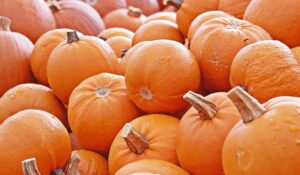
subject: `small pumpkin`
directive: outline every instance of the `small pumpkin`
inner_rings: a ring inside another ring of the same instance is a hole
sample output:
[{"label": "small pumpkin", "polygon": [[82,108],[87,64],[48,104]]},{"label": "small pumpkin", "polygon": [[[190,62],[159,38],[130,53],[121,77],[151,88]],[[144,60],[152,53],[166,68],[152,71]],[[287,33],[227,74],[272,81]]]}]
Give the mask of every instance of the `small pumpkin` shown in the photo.
[{"label": "small pumpkin", "polygon": [[90,36],[85,36],[79,37],[76,31],[71,32],[67,32],[68,36],[66,41],[63,42],[54,49],[50,55],[47,67],[47,71],[48,79],[50,86],[56,95],[66,104],[68,104],[69,98],[74,88],[78,85],[84,80],[89,77],[103,72],[109,72],[118,74],[120,70],[119,64],[117,60],[116,56],[113,51],[108,44],[104,41],[96,37]]},{"label": "small pumpkin", "polygon": [[127,8],[127,4],[126,0],[82,0],[85,2],[90,5],[97,10],[100,15],[103,16],[104,16],[110,12],[114,10],[123,8]]},{"label": "small pumpkin", "polygon": [[139,46],[130,56],[130,58],[126,64],[125,79],[127,89],[131,98],[139,108],[148,113],[160,113],[175,112],[180,110],[186,106],[187,102],[182,99],[183,95],[189,90],[196,91],[200,85],[200,70],[194,57],[189,50],[179,43],[171,40],[157,40],[153,41],[149,41]]},{"label": "small pumpkin", "polygon": [[146,17],[140,9],[132,7],[127,8],[129,9],[121,9],[115,10],[107,14],[104,18],[104,22],[107,28],[118,27],[124,28],[134,32],[143,24],[146,19]]},{"label": "small pumpkin", "polygon": [[158,0],[127,0],[128,5],[131,6],[136,7],[142,10],[144,14],[148,16],[155,13],[160,11],[160,7],[158,2],[156,1]]},{"label": "small pumpkin", "polygon": [[153,14],[147,17],[146,21],[145,19],[145,24],[156,20],[164,20],[172,22],[176,24],[176,13],[172,12],[160,12]]},{"label": "small pumpkin", "polygon": [[110,149],[109,156],[109,170],[110,174],[115,174],[119,169],[128,164],[132,162],[144,159],[156,159],[163,160],[168,162],[173,163],[178,165],[178,161],[175,148],[175,139],[177,135],[177,132],[179,120],[171,116],[164,115],[160,114],[153,114],[140,117],[136,119],[125,125],[115,138]]},{"label": "small pumpkin", "polygon": [[0,159],[1,165],[0,174],[13,175],[22,174],[22,161],[29,158],[36,158],[39,171],[43,174],[47,174],[60,175],[57,173],[62,171],[66,165],[71,155],[71,142],[67,130],[58,119],[49,113],[39,110],[23,110],[5,120],[0,126],[0,149],[6,151],[0,151]]},{"label": "small pumpkin", "polygon": [[55,18],[56,22],[58,28],[68,28],[76,30],[86,35],[96,36],[102,31],[106,28],[102,19],[95,9],[91,7],[85,3],[81,1],[66,1],[48,0],[49,7],[50,7]]},{"label": "small pumpkin", "polygon": [[300,152],[299,148],[300,142],[299,138],[300,126],[300,114],[299,116],[300,101],[293,98],[285,97],[284,100],[276,98],[269,101],[263,105],[261,104],[242,89],[238,87],[229,92],[228,96],[233,102],[236,105],[242,116],[242,121],[236,124],[227,137],[224,144],[222,158],[223,156],[223,165],[225,174],[236,175],[270,174],[283,174],[296,175],[300,173],[300,167],[298,166],[300,162],[299,156]]},{"label": "small pumpkin", "polygon": [[[33,80],[33,76],[30,69],[30,63],[29,61],[33,46],[32,42],[22,34],[10,31],[10,19],[0,16],[0,75],[0,97],[9,89],[15,86],[15,85],[34,81]],[[0,4],[3,2],[1,0]]]},{"label": "small pumpkin", "polygon": [[122,51],[130,49],[132,45],[132,40],[127,37],[119,36],[115,36],[117,37],[113,37],[106,40],[106,41],[114,51],[117,57],[120,58],[122,54]]},{"label": "small pumpkin", "polygon": [[188,175],[190,174],[183,169],[171,163],[165,161],[152,159],[143,159],[145,160],[141,160],[130,163],[124,166],[120,169],[116,173],[115,175],[158,175],[156,174],[163,175]]},{"label": "small pumpkin", "polygon": [[120,36],[126,37],[130,39],[132,39],[134,35],[134,33],[133,32],[129,30],[124,28],[114,27],[112,28],[110,28],[103,31],[98,35],[98,37],[103,38],[105,40],[106,40],[113,37]]}]

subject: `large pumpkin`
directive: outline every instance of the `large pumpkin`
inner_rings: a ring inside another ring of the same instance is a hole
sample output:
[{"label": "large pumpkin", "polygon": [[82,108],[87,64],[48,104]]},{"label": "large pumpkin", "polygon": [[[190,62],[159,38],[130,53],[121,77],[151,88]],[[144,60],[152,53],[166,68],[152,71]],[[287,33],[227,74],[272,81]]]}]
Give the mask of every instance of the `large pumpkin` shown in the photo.
[{"label": "large pumpkin", "polygon": [[69,97],[74,88],[82,82],[85,79],[91,76],[104,72],[119,73],[119,64],[117,60],[116,56],[113,51],[107,43],[99,38],[90,36],[86,36],[78,37],[76,31],[72,32],[68,32],[68,39],[56,47],[52,52],[49,58],[47,69],[48,79],[50,86],[53,90],[56,95],[66,104],[68,103]]},{"label": "large pumpkin", "polygon": [[132,39],[131,39],[127,37],[119,36],[115,36],[117,37],[113,37],[106,40],[106,41],[114,51],[117,57],[120,58],[124,50],[127,50],[131,48],[132,44]]},{"label": "large pumpkin", "polygon": [[23,34],[29,38],[33,43],[43,34],[48,31],[56,28],[55,20],[50,10],[44,0],[0,0],[0,16],[6,16],[12,20],[12,30],[19,33]]},{"label": "large pumpkin", "polygon": [[134,33],[133,32],[127,29],[118,27],[112,27],[114,28],[110,28],[105,30],[101,32],[98,36],[104,39],[108,39],[116,36],[121,36],[126,37],[130,39],[132,39],[134,35]]},{"label": "large pumpkin", "polygon": [[208,21],[204,23],[198,28],[191,41],[190,49],[196,58],[199,64],[201,70],[202,80],[204,88],[211,92],[227,91],[231,88],[229,79],[230,69],[232,61],[239,50],[248,45],[255,42],[262,40],[271,39],[270,35],[264,30],[258,26],[252,24],[246,21],[240,20],[236,18],[232,17],[223,17],[221,18],[216,18]]},{"label": "large pumpkin", "polygon": [[293,98],[286,97],[282,99],[272,99],[263,105],[258,102],[252,97],[240,88],[234,88],[228,95],[240,111],[243,121],[240,121],[230,132],[225,141],[223,149],[223,165],[225,174],[236,175],[252,175],[256,174],[273,175],[296,175],[300,174],[300,160],[299,156],[300,152],[299,148],[300,142],[299,137],[300,127],[300,116],[299,111],[300,105],[300,101]]},{"label": "large pumpkin", "polygon": [[252,0],[220,0],[218,8],[218,10],[223,11],[234,16],[238,18],[243,19],[245,11],[247,8],[249,4]]},{"label": "large pumpkin", "polygon": [[156,1],[158,0],[127,0],[128,5],[131,6],[139,8],[143,11],[146,16],[147,14],[147,16],[155,13],[160,11],[160,7],[158,2]]},{"label": "large pumpkin", "polygon": [[176,13],[172,12],[159,12],[154,14],[153,14],[147,17],[147,20],[146,18],[145,23],[147,23],[157,20],[166,20],[171,22],[176,23]]},{"label": "large pumpkin", "polygon": [[193,106],[185,114],[181,120],[179,125],[177,141],[177,154],[181,167],[185,169],[194,175],[203,175],[201,174],[218,175],[223,174],[222,161],[222,150],[223,144],[227,135],[233,126],[239,121],[241,117],[238,111],[227,95],[228,94],[222,92],[209,95],[205,98],[193,92],[189,92],[183,97]]},{"label": "large pumpkin", "polygon": [[271,41],[263,41],[252,44],[242,49],[236,56],[232,64],[230,76],[231,83],[232,87],[239,86],[243,86],[247,91],[250,94],[263,103],[272,98],[279,96],[296,96],[300,97],[300,91],[299,93],[300,83],[300,69],[299,64],[295,56],[292,52],[287,46],[282,43],[278,41]]},{"label": "large pumpkin", "polygon": [[109,152],[109,170],[110,174],[114,174],[121,168],[125,165],[132,162],[143,159],[157,159],[166,161],[171,163],[178,164],[178,161],[175,148],[175,141],[177,134],[178,125],[179,121],[175,117],[159,114],[153,114],[140,117],[125,125],[124,127],[115,138]]},{"label": "large pumpkin", "polygon": [[36,158],[38,167],[42,175],[43,174],[54,174],[65,167],[71,155],[71,142],[67,131],[61,122],[57,118],[46,112],[38,110],[24,110],[6,119],[0,126],[0,150],[0,159],[1,165],[0,174],[7,175],[22,175],[22,161],[29,158]]},{"label": "large pumpkin", "polygon": [[245,13],[244,19],[249,21],[264,28],[271,34],[272,38],[279,40],[291,47],[295,47],[300,45],[300,24],[299,20],[300,16],[300,1],[296,0],[290,0],[286,1],[278,0],[252,0],[247,9]]},{"label": "large pumpkin", "polygon": [[190,174],[183,169],[171,163],[165,161],[152,159],[143,159],[145,160],[141,160],[130,163],[124,166],[115,173],[115,175],[158,175],[156,174],[163,175],[188,175]]},{"label": "large pumpkin", "polygon": [[66,1],[48,0],[49,5],[52,11],[55,18],[56,22],[58,28],[68,28],[76,30],[86,35],[96,36],[102,31],[106,28],[102,19],[99,15],[96,10],[85,3],[80,1]]},{"label": "large pumpkin", "polygon": [[33,77],[30,69],[30,65],[29,60],[33,47],[33,45],[30,40],[23,35],[15,32],[10,32],[10,20],[5,17],[0,17],[0,76],[0,97],[9,89],[18,84],[20,84],[33,81]]},{"label": "large pumpkin", "polygon": [[151,113],[170,112],[174,112],[184,108],[187,104],[182,97],[189,90],[198,90],[200,83],[200,73],[199,68],[195,59],[191,52],[181,44],[177,42],[169,40],[156,40],[154,41],[149,41],[141,45],[132,53],[126,65],[125,78],[126,86],[132,99],[137,105],[138,107],[147,112]]},{"label": "large pumpkin", "polygon": [[[89,78],[82,82],[79,86],[75,88],[71,95],[68,110],[68,114],[70,126],[73,132],[80,144],[83,148],[96,151],[104,154],[108,153],[111,144],[114,138],[124,124],[139,116],[139,112],[133,102],[131,102],[127,94],[124,77],[118,75],[103,73]],[[81,129],[83,128],[90,128],[88,129]]]},{"label": "large pumpkin", "polygon": [[126,0],[81,0],[83,1],[95,8],[101,16],[105,16],[108,13],[114,10],[118,9],[125,8],[127,7],[127,3]]}]

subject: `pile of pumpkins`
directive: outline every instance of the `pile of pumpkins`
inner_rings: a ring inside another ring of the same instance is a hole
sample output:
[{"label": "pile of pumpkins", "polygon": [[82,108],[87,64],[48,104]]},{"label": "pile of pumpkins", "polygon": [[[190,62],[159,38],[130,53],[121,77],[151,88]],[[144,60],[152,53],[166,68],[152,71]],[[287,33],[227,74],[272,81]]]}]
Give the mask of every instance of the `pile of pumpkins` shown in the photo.
[{"label": "pile of pumpkins", "polygon": [[168,175],[300,175],[300,169],[300,0],[120,0],[0,0],[0,168],[1,175]]}]

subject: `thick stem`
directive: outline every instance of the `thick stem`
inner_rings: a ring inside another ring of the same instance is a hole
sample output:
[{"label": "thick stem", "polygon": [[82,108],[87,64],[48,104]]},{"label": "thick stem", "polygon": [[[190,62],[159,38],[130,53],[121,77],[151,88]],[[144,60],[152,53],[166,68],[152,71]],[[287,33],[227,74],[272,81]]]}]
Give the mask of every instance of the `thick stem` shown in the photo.
[{"label": "thick stem", "polygon": [[128,49],[123,49],[121,52],[121,56],[119,57],[123,58],[126,54],[128,51]]},{"label": "thick stem", "polygon": [[41,175],[37,167],[36,160],[35,158],[30,158],[32,159],[29,159],[22,161],[22,166],[24,175]]},{"label": "thick stem", "polygon": [[163,3],[163,4],[167,6],[167,5],[171,5],[177,8],[178,10],[180,8],[183,2],[183,0],[164,0]]},{"label": "thick stem", "polygon": [[132,17],[138,18],[143,14],[142,10],[141,10],[138,8],[131,6],[129,6],[128,11],[128,15]]},{"label": "thick stem", "polygon": [[76,31],[70,31],[72,32],[67,32],[67,42],[70,43],[76,42],[80,40],[78,36]]},{"label": "thick stem", "polygon": [[62,9],[57,0],[48,0],[47,3],[49,7],[52,11],[54,13]]},{"label": "thick stem", "polygon": [[69,161],[68,165],[66,169],[66,175],[79,175],[78,168],[80,161],[80,159],[78,155],[74,155],[74,157],[73,155]]},{"label": "thick stem", "polygon": [[128,147],[133,153],[138,154],[142,154],[148,147],[149,149],[149,144],[147,139],[146,139],[144,135],[141,134],[141,133],[134,129],[132,125],[128,123],[123,127],[122,133],[123,134],[121,134],[125,141],[128,146]]},{"label": "thick stem", "polygon": [[211,102],[206,100],[204,97],[199,94],[195,93],[191,91],[190,91],[184,95],[183,98],[187,101],[198,111],[200,119],[203,120],[210,120],[214,118],[216,114],[217,110],[217,108],[215,104]]},{"label": "thick stem", "polygon": [[11,21],[9,18],[2,16],[0,16],[0,31],[10,31],[10,27]]},{"label": "thick stem", "polygon": [[230,98],[239,111],[241,115],[244,122],[245,123],[246,123],[250,122],[263,115],[266,111],[266,109],[254,98],[241,88],[241,87],[238,86],[229,91],[227,96]]},{"label": "thick stem", "polygon": [[104,41],[107,41],[107,38],[103,37],[99,36],[101,37],[98,37]]}]

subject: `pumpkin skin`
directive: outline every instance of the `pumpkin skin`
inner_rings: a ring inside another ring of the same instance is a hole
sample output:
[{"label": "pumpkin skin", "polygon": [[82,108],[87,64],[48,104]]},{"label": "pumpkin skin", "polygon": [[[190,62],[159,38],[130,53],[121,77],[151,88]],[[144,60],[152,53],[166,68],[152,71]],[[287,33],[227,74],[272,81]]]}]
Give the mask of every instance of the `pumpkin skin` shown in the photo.
[{"label": "pumpkin skin", "polygon": [[71,154],[71,142],[67,131],[61,122],[55,117],[49,113],[38,110],[24,110],[6,119],[0,126],[0,148],[6,151],[0,151],[0,160],[3,168],[0,169],[0,174],[10,175],[23,174],[21,161],[32,157],[36,158],[38,167],[41,174],[49,174],[53,171],[59,168],[64,168],[68,161]]},{"label": "pumpkin skin", "polygon": [[74,135],[73,133],[69,133],[69,134],[71,141],[72,145],[72,149],[73,151],[76,150],[81,150],[82,148],[80,144],[79,144],[77,139]]},{"label": "pumpkin skin", "polygon": [[126,37],[118,36],[114,37],[113,37],[106,40],[106,41],[114,51],[117,57],[120,58],[122,54],[123,49],[124,50],[127,50],[131,48],[132,42],[132,40]]},{"label": "pumpkin skin", "polygon": [[[115,138],[110,149],[109,156],[109,170],[110,174],[114,174],[121,168],[129,163],[140,160],[145,159],[157,159],[162,160],[178,165],[178,161],[176,153],[175,144],[175,139],[177,135],[177,132],[179,120],[171,116],[160,114],[153,114],[140,117],[130,122],[133,128],[138,132],[143,135],[148,142],[147,145],[149,149],[143,149],[138,154],[133,152],[128,146],[123,137],[124,127],[118,134]],[[139,146],[142,144],[140,140],[136,140],[137,145],[135,146]],[[128,137],[127,139],[132,139]]]},{"label": "pumpkin skin", "polygon": [[[118,171],[117,171],[115,175],[141,175],[152,175],[156,174],[163,175],[188,175],[190,174],[181,168],[171,163],[165,161],[152,159],[143,159],[145,160],[141,160],[130,163],[124,166]],[[143,172],[148,172],[146,173],[141,173]]]},{"label": "pumpkin skin", "polygon": [[158,0],[127,0],[128,5],[131,6],[136,7],[142,10],[145,15],[148,16],[155,13],[160,11],[160,7],[158,2],[156,1]]},{"label": "pumpkin skin", "polygon": [[228,97],[226,93],[221,92],[212,94],[206,97],[201,96],[191,92],[186,94],[185,98],[193,105],[184,115],[179,124],[177,144],[177,154],[181,167],[188,171],[194,175],[208,174],[211,175],[218,175],[223,174],[222,161],[222,150],[223,144],[227,135],[235,124],[239,121],[241,117],[237,109]]},{"label": "pumpkin skin", "polygon": [[132,39],[134,35],[135,34],[131,31],[127,29],[115,27],[116,28],[112,27],[114,28],[110,28],[103,31],[98,35],[99,37],[107,39],[118,36],[128,37],[126,38]]},{"label": "pumpkin skin", "polygon": [[176,13],[172,12],[160,12],[153,14],[147,17],[146,21],[145,19],[145,24],[156,20],[164,20],[172,22],[176,24]]},{"label": "pumpkin skin", "polygon": [[0,97],[9,89],[15,86],[15,85],[29,82],[33,82],[33,77],[30,69],[30,65],[29,60],[33,47],[33,45],[31,41],[23,35],[15,32],[10,32],[9,26],[10,20],[4,17],[0,17],[0,76]]},{"label": "pumpkin skin", "polygon": [[[188,104],[181,97],[189,90],[196,91],[200,85],[200,70],[194,57],[189,50],[179,43],[171,40],[156,40],[154,41],[149,41],[136,49],[130,56],[130,58],[126,64],[125,79],[127,89],[131,98],[139,108],[148,113],[165,113],[178,111],[185,107]],[[184,72],[184,74],[178,74],[178,72]]]},{"label": "pumpkin skin", "polygon": [[[211,92],[218,92],[227,91],[231,88],[229,78],[231,64],[236,54],[244,47],[252,43],[262,40],[271,39],[270,35],[265,31],[261,28],[250,23],[233,17],[224,17],[220,18],[216,18],[208,21],[204,23],[199,27],[191,41],[190,49],[198,61],[201,70],[202,76],[202,81],[204,88]],[[229,45],[228,43],[233,43]]]},{"label": "pumpkin skin", "polygon": [[243,19],[244,14],[249,4],[252,0],[220,0],[218,10],[223,11],[236,17],[240,19]]},{"label": "pumpkin skin", "polygon": [[262,27],[270,33],[273,38],[282,42],[286,44],[290,47],[295,47],[300,45],[300,39],[299,41],[300,35],[299,31],[300,29],[300,23],[298,22],[300,17],[300,2],[296,0],[290,0],[285,2],[278,0],[252,0],[247,9],[245,13],[244,19]]},{"label": "pumpkin skin", "polygon": [[299,97],[300,95],[299,89],[300,85],[300,70],[299,65],[295,56],[288,47],[284,44],[278,41],[271,41],[261,41],[250,45],[240,50],[240,51],[235,57],[231,67],[230,78],[232,87],[239,85],[245,87],[248,93],[263,103],[272,98],[280,96],[295,96]]},{"label": "pumpkin skin", "polygon": [[300,47],[296,47],[296,48],[291,49],[292,53],[294,54],[296,59],[297,59],[298,63],[300,63]]},{"label": "pumpkin skin", "polygon": [[[290,99],[289,101],[286,96],[284,102],[277,98],[269,100],[265,105],[261,105],[251,98],[247,97],[242,100],[238,97],[233,97],[233,100],[242,105],[239,105],[241,113],[246,115],[242,117],[253,120],[245,123],[241,121],[233,128],[227,137],[223,149],[223,163],[225,174],[236,175],[255,175],[253,174],[278,175],[283,174],[296,175],[300,173],[300,167],[296,166],[300,164],[299,153],[299,130],[300,120],[298,110],[300,106],[299,100]],[[258,112],[258,116],[254,114]],[[251,112],[246,111],[244,110],[250,110]],[[248,104],[247,106],[242,106]]]},{"label": "pumpkin skin", "polygon": [[114,10],[123,8],[127,8],[127,4],[126,0],[108,0],[110,1],[104,0],[82,0],[85,2],[95,8],[101,16],[105,16],[108,13]]},{"label": "pumpkin skin", "polygon": [[85,79],[89,77],[103,72],[107,72],[114,73],[118,74],[120,70],[119,64],[117,60],[116,56],[113,51],[108,44],[104,41],[96,37],[89,36],[85,36],[79,37],[79,41],[75,36],[69,36],[71,42],[65,41],[56,47],[51,53],[48,61],[47,70],[48,79],[50,86],[56,95],[66,104],[68,104],[69,97],[74,88],[82,82]]},{"label": "pumpkin skin", "polygon": [[[105,73],[96,75],[85,80],[78,86],[74,90],[70,98],[70,102],[68,108],[68,114],[70,126],[79,143],[83,148],[95,151],[100,153],[107,154],[114,138],[125,123],[130,121],[139,116],[139,111],[134,104],[129,98],[125,85],[125,81],[123,76]],[[88,130],[84,130],[81,128],[89,128]]]},{"label": "pumpkin skin", "polygon": [[[0,0],[0,16],[6,16],[12,20],[12,31],[14,31],[22,34],[29,38],[33,43],[43,34],[48,31],[56,28],[55,20],[50,10],[44,0],[16,0],[10,1],[12,0]],[[37,26],[39,27],[32,27]]]},{"label": "pumpkin skin", "polygon": [[143,24],[146,19],[146,16],[141,13],[140,11],[136,11],[136,12],[131,8],[127,9],[121,9],[115,10],[109,13],[103,18],[104,20],[104,22],[107,28],[118,27],[124,28],[134,32]]},{"label": "pumpkin skin", "polygon": [[86,35],[96,36],[102,31],[106,28],[102,19],[95,9],[91,7],[87,4],[81,1],[58,1],[54,0],[56,3],[56,5],[50,5],[50,9],[51,8],[56,21],[57,27],[60,28],[68,28],[76,30]]}]

